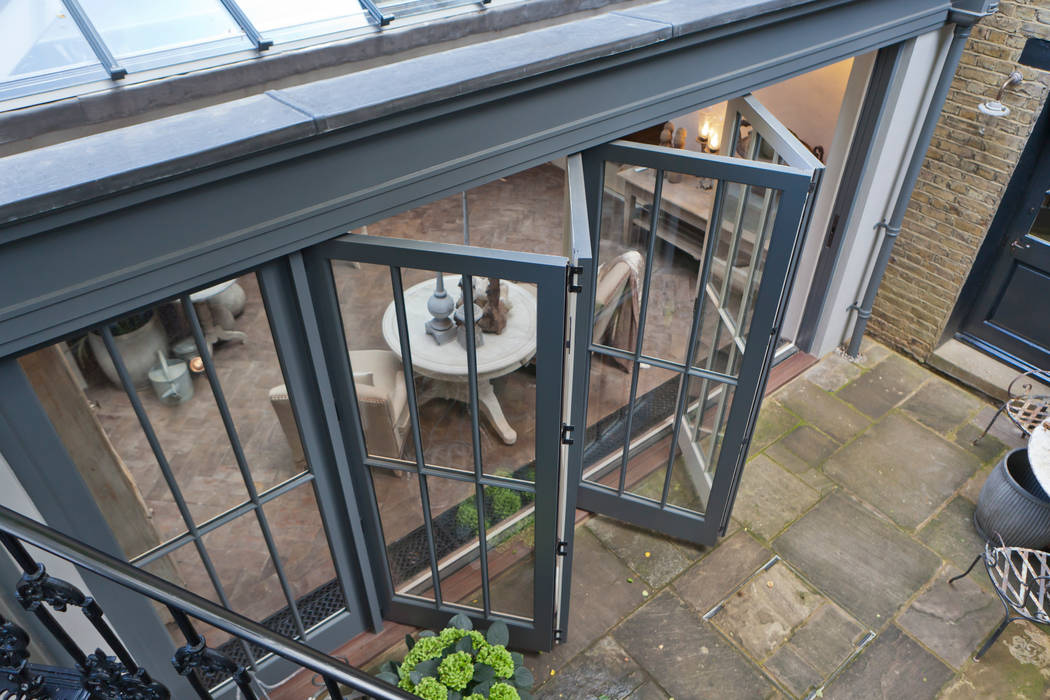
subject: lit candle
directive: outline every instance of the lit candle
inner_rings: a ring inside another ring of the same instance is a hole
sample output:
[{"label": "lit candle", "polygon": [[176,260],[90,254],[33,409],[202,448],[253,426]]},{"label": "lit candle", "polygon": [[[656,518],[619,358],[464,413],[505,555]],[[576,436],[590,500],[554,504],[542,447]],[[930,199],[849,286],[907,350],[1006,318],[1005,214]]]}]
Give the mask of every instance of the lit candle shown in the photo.
[{"label": "lit candle", "polygon": [[708,140],[708,150],[712,153],[716,153],[719,151],[720,143],[720,138],[717,132],[712,131]]},{"label": "lit candle", "polygon": [[700,128],[698,133],[697,142],[701,144],[701,152],[706,152],[710,130],[709,122],[705,121]]}]

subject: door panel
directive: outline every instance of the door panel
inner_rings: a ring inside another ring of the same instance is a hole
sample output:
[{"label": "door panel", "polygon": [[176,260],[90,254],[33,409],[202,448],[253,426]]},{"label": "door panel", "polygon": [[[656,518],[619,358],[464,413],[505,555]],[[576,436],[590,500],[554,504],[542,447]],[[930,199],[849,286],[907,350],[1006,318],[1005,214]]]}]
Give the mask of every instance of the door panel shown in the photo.
[{"label": "door panel", "polygon": [[[460,611],[481,622],[500,619],[510,626],[513,646],[548,650],[553,643],[558,519],[567,258],[405,240],[351,235],[313,248],[306,256],[310,291],[322,322],[321,333],[350,457],[352,477],[364,495],[367,537],[382,590],[384,619],[438,629]],[[493,303],[497,288],[507,324],[501,333],[466,332],[483,313],[475,301]],[[450,314],[457,319],[445,343],[439,343],[443,322]]]},{"label": "door panel", "polygon": [[1032,177],[1025,179],[1026,190],[1021,205],[1007,223],[1004,245],[972,310],[960,328],[964,337],[1000,354],[1004,353],[1032,366],[1044,368],[1050,366],[1050,335],[1043,315],[1032,311],[1034,302],[1047,298],[1050,293],[1050,191],[1050,147],[1045,146]]},{"label": "door panel", "polygon": [[743,157],[727,157],[618,142],[591,150],[587,160],[593,175],[604,184],[592,192],[601,202],[593,207],[592,234],[598,264],[593,287],[594,317],[589,360],[588,414],[579,505],[693,542],[711,544],[725,529],[768,370],[812,188],[820,173],[820,163],[749,96],[729,103],[724,133],[725,151]]}]

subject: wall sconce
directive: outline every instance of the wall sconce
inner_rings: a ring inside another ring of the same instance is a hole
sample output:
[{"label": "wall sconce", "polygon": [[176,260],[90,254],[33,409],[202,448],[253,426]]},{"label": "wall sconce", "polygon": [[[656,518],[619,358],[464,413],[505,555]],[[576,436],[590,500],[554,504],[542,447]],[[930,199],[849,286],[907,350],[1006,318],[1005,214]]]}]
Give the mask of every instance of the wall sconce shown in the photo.
[{"label": "wall sconce", "polygon": [[998,91],[994,100],[985,102],[978,105],[978,110],[983,114],[993,117],[1004,117],[1010,115],[1010,109],[1005,105],[1001,101],[1006,88],[1012,85],[1019,84],[1023,79],[1021,72],[1013,71]]}]

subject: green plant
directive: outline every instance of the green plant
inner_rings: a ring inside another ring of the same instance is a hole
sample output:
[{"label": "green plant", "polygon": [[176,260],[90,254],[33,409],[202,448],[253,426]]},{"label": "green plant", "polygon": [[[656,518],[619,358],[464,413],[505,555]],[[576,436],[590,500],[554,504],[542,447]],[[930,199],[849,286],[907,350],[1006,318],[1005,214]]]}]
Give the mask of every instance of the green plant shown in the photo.
[{"label": "green plant", "polygon": [[474,629],[469,618],[460,614],[450,619],[449,626],[439,632],[422,632],[417,640],[408,635],[405,640],[409,650],[400,664],[389,662],[383,665],[378,677],[426,700],[532,700],[530,690],[535,680],[524,664],[524,658],[516,652],[509,652],[505,646],[509,640],[509,630],[503,622],[493,622],[484,636]]},{"label": "green plant", "polygon": [[138,313],[127,316],[117,321],[110,325],[111,333],[115,336],[123,335],[134,331],[146,325],[154,313],[151,309],[143,312]]},{"label": "green plant", "polygon": [[502,520],[517,512],[521,509],[522,505],[521,495],[516,491],[503,487],[492,487],[492,507],[494,516],[498,520]]},{"label": "green plant", "polygon": [[475,534],[479,529],[478,511],[474,500],[468,500],[461,503],[458,507],[456,513],[456,521],[458,526],[466,529]]}]

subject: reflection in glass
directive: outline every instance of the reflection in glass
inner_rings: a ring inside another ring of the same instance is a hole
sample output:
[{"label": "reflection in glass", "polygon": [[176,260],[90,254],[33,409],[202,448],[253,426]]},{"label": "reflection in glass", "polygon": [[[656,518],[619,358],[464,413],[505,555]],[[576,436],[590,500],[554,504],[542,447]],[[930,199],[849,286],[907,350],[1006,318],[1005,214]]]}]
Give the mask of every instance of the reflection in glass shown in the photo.
[{"label": "reflection in glass", "polygon": [[1030,236],[1041,240],[1046,243],[1050,243],[1050,193],[1046,194],[1028,234]]},{"label": "reflection in glass", "polygon": [[0,4],[0,16],[6,29],[3,33],[3,45],[0,49],[0,83],[50,72],[98,63],[94,54],[72,19],[68,15],[59,0],[7,0]]},{"label": "reflection in glass", "polygon": [[119,59],[199,44],[222,39],[236,40],[246,48],[252,46],[237,24],[218,0],[192,0],[141,2],[134,0],[80,0],[81,4],[113,55]]},{"label": "reflection in glass", "polygon": [[238,4],[258,31],[270,38],[289,40],[365,26],[369,24],[367,15],[357,3],[344,0],[301,0],[291,3],[286,0],[237,0]]}]

